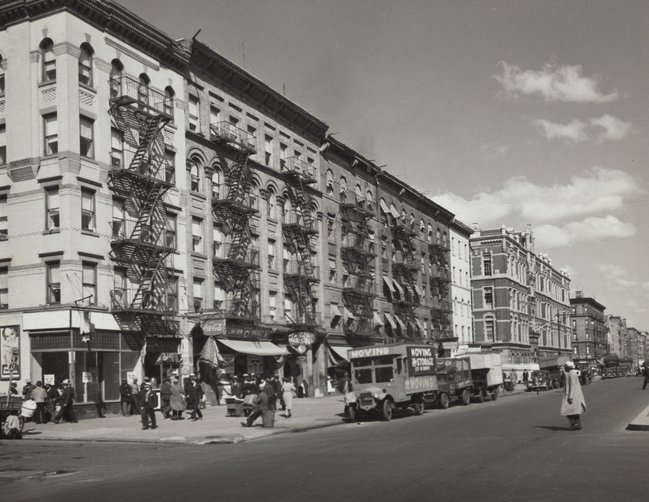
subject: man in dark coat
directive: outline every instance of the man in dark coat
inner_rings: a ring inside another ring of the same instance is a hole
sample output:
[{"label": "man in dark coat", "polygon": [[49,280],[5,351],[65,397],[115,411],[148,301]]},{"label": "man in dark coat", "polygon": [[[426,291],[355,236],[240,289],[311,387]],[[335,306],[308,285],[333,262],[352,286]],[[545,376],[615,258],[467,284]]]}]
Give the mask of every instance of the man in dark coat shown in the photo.
[{"label": "man in dark coat", "polygon": [[63,389],[61,393],[61,408],[53,420],[57,425],[63,417],[68,421],[76,423],[79,422],[74,411],[73,406],[75,395],[75,391],[68,379],[63,381]]},{"label": "man in dark coat", "polygon": [[27,400],[31,399],[31,393],[35,386],[32,384],[30,379],[26,379],[26,383],[23,387],[22,391],[23,399]]},{"label": "man in dark coat", "polygon": [[156,398],[152,388],[151,382],[145,379],[140,392],[140,403],[141,411],[142,429],[144,430],[157,428],[155,414]]},{"label": "man in dark coat", "polygon": [[128,383],[126,379],[123,379],[119,389],[120,393],[120,399],[122,414],[123,416],[127,416],[131,414],[132,402],[132,387]]},{"label": "man in dark coat", "polygon": [[[278,375],[274,375],[271,381],[272,385],[273,385],[274,391],[275,396],[279,398],[280,402],[280,406],[282,407],[282,410],[285,410],[285,404],[283,400],[282,391],[281,392],[282,383],[277,376]],[[276,405],[275,407],[272,409],[276,409]]]},{"label": "man in dark coat", "polygon": [[204,418],[200,409],[200,404],[203,397],[203,391],[202,387],[194,375],[191,375],[186,390],[187,402],[187,406],[191,411],[190,419],[195,421]]},{"label": "man in dark coat", "polygon": [[276,410],[276,404],[277,396],[274,385],[271,379],[267,379],[260,387],[262,387],[268,397],[269,406],[269,410]]},{"label": "man in dark coat", "polygon": [[231,385],[231,392],[230,392],[232,397],[240,399],[242,396],[242,386],[237,376],[234,376]]},{"label": "man in dark coat", "polygon": [[170,418],[171,408],[171,383],[169,378],[165,378],[160,388],[161,407],[161,411],[165,419]]},{"label": "man in dark coat", "polygon": [[643,390],[646,390],[647,385],[649,382],[649,363],[645,362],[643,366],[643,372],[642,372],[644,379],[643,386]]},{"label": "man in dark coat", "polygon": [[31,392],[31,398],[36,402],[36,408],[34,416],[35,423],[39,424],[47,422],[46,415],[46,407],[45,403],[47,395],[47,391],[43,387],[42,381],[38,381],[36,386]]},{"label": "man in dark coat", "polygon": [[247,427],[251,427],[256,419],[263,414],[264,411],[269,411],[269,401],[268,396],[266,393],[265,388],[262,389],[257,397],[254,402],[255,406],[255,410],[247,417],[246,422],[241,422],[241,425]]}]

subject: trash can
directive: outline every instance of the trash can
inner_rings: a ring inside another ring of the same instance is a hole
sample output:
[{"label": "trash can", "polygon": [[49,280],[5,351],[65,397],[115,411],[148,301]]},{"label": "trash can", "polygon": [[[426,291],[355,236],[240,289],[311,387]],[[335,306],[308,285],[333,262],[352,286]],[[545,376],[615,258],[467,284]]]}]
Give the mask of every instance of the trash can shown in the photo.
[{"label": "trash can", "polygon": [[274,426],[274,422],[275,412],[274,410],[271,410],[267,411],[263,411],[262,414],[262,426],[265,428],[273,428]]}]

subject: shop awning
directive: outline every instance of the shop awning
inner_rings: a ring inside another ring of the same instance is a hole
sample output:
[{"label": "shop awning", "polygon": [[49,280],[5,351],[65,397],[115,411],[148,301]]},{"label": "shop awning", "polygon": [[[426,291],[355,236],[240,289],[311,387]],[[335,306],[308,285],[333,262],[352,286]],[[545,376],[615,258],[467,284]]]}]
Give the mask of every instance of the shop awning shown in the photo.
[{"label": "shop awning", "polygon": [[332,303],[331,305],[330,303],[331,315],[332,319],[340,317],[342,317],[342,313],[338,305]]},{"label": "shop awning", "polygon": [[415,321],[420,330],[422,334],[426,333],[426,331],[425,327],[419,318],[415,318]]},{"label": "shop awning", "polygon": [[395,315],[394,317],[396,321],[399,325],[403,333],[405,333],[407,332],[407,328],[405,324],[401,319],[400,317]]},{"label": "shop awning", "polygon": [[385,325],[384,324],[383,320],[378,312],[374,311],[373,314],[373,320],[374,324],[382,327]]},{"label": "shop awning", "polygon": [[352,348],[349,346],[336,346],[328,345],[331,350],[337,357],[346,361],[349,361],[348,355],[347,351]]},{"label": "shop awning", "polygon": [[384,282],[388,287],[393,294],[397,292],[393,282],[391,278],[390,278],[386,275],[384,275],[383,278]]},{"label": "shop awning", "polygon": [[413,283],[414,288],[416,292],[419,296],[419,297],[423,298],[424,296],[424,294],[420,287],[415,283],[414,285]]},{"label": "shop awning", "polygon": [[397,325],[392,315],[391,314],[386,312],[384,315],[388,322],[392,328],[392,329],[396,329],[397,327]]},{"label": "shop awning", "polygon": [[263,356],[275,356],[288,355],[288,351],[285,349],[267,341],[246,341],[222,339],[217,339],[220,343],[234,351],[244,354]]},{"label": "shop awning", "polygon": [[347,307],[343,307],[343,309],[345,316],[346,319],[350,319],[352,320],[356,319],[352,312],[347,309]]}]

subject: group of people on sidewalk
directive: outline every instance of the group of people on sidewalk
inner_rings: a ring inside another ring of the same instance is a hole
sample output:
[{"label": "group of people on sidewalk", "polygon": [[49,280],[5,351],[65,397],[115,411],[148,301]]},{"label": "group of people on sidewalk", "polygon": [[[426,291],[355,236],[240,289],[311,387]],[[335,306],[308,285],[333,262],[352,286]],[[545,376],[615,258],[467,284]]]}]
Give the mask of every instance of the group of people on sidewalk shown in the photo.
[{"label": "group of people on sidewalk", "polygon": [[[205,397],[203,389],[195,374],[191,374],[182,388],[177,377],[165,378],[160,387],[160,409],[164,419],[182,420],[184,410],[190,410],[190,420],[199,420],[204,417],[200,408],[204,407]],[[158,403],[150,378],[145,378],[142,385],[138,385],[138,380],[133,378],[133,383],[129,384],[127,380],[123,380],[120,389],[121,410],[123,416],[137,415],[141,416],[143,430],[158,428],[155,413]]]},{"label": "group of people on sidewalk", "polygon": [[[73,406],[75,395],[75,391],[68,379],[63,380],[60,384],[44,384],[40,380],[34,385],[30,379],[27,379],[22,389],[22,395],[23,401],[33,401],[35,407],[33,417],[33,421],[38,424],[44,424],[51,421],[57,424],[62,420],[75,423],[78,422]],[[10,394],[14,395],[18,395],[17,385],[12,384],[10,387]]]},{"label": "group of people on sidewalk", "polygon": [[[253,409],[247,417],[245,422],[241,422],[241,426],[251,427],[257,418],[263,415],[264,412],[273,411],[277,411],[277,400],[279,399],[282,410],[287,418],[292,417],[292,406],[293,396],[296,391],[296,387],[289,377],[285,377],[281,383],[277,376],[261,380],[256,389],[248,386],[249,393],[244,395],[254,395],[254,391],[257,390],[257,396],[252,398]],[[240,388],[233,383],[233,395]],[[234,377],[236,383],[238,377]]]}]

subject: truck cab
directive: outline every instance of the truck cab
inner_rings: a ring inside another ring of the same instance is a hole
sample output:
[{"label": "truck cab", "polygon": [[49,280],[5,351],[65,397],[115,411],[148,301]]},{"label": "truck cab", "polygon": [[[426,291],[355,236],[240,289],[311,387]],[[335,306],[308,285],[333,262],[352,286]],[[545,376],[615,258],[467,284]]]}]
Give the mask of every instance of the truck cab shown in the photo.
[{"label": "truck cab", "polygon": [[387,421],[391,420],[393,409],[412,407],[417,415],[424,413],[424,402],[427,397],[435,394],[437,388],[435,349],[431,346],[405,344],[380,345],[349,350],[353,391],[345,396],[346,401],[345,412],[348,419],[353,421],[363,414],[377,415]]},{"label": "truck cab", "polygon": [[471,366],[468,358],[460,357],[456,358],[443,358],[439,360],[437,375],[438,377],[438,395],[437,402],[441,408],[447,408],[452,400],[461,400],[462,404],[467,405],[470,403],[472,393],[473,385],[471,374]]}]

